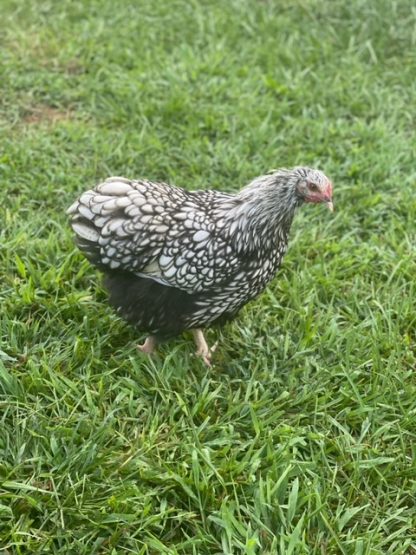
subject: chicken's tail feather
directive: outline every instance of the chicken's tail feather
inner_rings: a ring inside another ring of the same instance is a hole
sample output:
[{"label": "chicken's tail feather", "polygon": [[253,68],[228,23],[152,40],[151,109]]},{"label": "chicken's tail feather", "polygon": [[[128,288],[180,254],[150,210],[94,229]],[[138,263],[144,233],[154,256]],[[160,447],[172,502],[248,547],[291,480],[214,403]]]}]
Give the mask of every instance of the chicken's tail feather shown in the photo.
[{"label": "chicken's tail feather", "polygon": [[108,243],[110,236],[118,226],[119,222],[125,219],[124,208],[129,205],[130,201],[126,195],[133,190],[132,181],[122,177],[111,177],[99,185],[93,190],[89,190],[82,194],[68,209],[67,213],[71,218],[71,225],[75,235],[76,244],[91,263],[98,267],[112,268],[115,262],[110,260],[105,254],[102,247]]}]

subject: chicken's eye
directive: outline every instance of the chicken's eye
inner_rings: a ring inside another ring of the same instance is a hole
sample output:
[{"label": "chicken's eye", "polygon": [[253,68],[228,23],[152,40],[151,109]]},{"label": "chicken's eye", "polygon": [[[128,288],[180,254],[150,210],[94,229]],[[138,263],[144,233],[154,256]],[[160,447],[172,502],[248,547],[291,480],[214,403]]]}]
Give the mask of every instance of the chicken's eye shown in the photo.
[{"label": "chicken's eye", "polygon": [[309,190],[315,192],[319,190],[319,189],[318,185],[314,183],[308,182],[307,185]]}]

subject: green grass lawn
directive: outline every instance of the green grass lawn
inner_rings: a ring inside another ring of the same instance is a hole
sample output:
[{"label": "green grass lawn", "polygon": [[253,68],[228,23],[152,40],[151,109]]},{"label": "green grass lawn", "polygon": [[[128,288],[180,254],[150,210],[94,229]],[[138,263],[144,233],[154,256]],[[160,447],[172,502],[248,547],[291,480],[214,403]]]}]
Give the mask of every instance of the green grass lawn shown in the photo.
[{"label": "green grass lawn", "polygon": [[[416,313],[415,309],[416,167],[416,14],[414,0],[172,0],[113,1],[109,0],[2,0],[0,63],[1,200],[0,259],[0,554],[179,554],[286,555],[307,554],[416,554]],[[232,326],[207,332],[210,342],[221,341],[211,370],[194,357],[191,338],[184,336],[162,346],[157,356],[146,360],[134,347],[141,338],[109,309],[99,275],[76,250],[64,211],[79,193],[107,176],[145,177],[191,188],[217,188],[233,192],[268,169],[299,164],[319,167],[334,181],[336,210],[333,216],[322,206],[303,206],[294,223],[289,250],[278,277],[260,298],[246,307]]]}]

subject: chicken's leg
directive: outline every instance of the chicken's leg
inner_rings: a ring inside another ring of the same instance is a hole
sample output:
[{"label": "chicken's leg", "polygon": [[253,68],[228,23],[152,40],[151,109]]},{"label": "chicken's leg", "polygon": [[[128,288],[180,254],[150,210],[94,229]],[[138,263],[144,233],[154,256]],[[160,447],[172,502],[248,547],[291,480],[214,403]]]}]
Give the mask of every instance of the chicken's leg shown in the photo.
[{"label": "chicken's leg", "polygon": [[146,354],[151,355],[154,351],[157,344],[157,340],[156,336],[152,335],[149,335],[146,339],[144,343],[141,345],[137,345],[137,349]]},{"label": "chicken's leg", "polygon": [[197,348],[196,355],[201,357],[205,364],[209,367],[213,366],[211,362],[212,354],[216,348],[216,344],[211,350],[206,341],[202,329],[195,329],[191,330]]}]

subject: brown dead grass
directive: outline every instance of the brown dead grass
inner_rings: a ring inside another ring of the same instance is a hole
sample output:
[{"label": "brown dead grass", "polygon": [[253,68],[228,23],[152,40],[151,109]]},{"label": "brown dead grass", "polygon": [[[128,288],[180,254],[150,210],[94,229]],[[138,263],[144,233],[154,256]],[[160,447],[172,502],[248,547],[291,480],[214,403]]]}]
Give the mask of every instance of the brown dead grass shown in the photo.
[{"label": "brown dead grass", "polygon": [[74,117],[73,111],[69,109],[61,109],[41,104],[30,108],[22,118],[22,123],[29,125],[37,125],[44,124],[53,125],[59,122],[72,120]]}]

